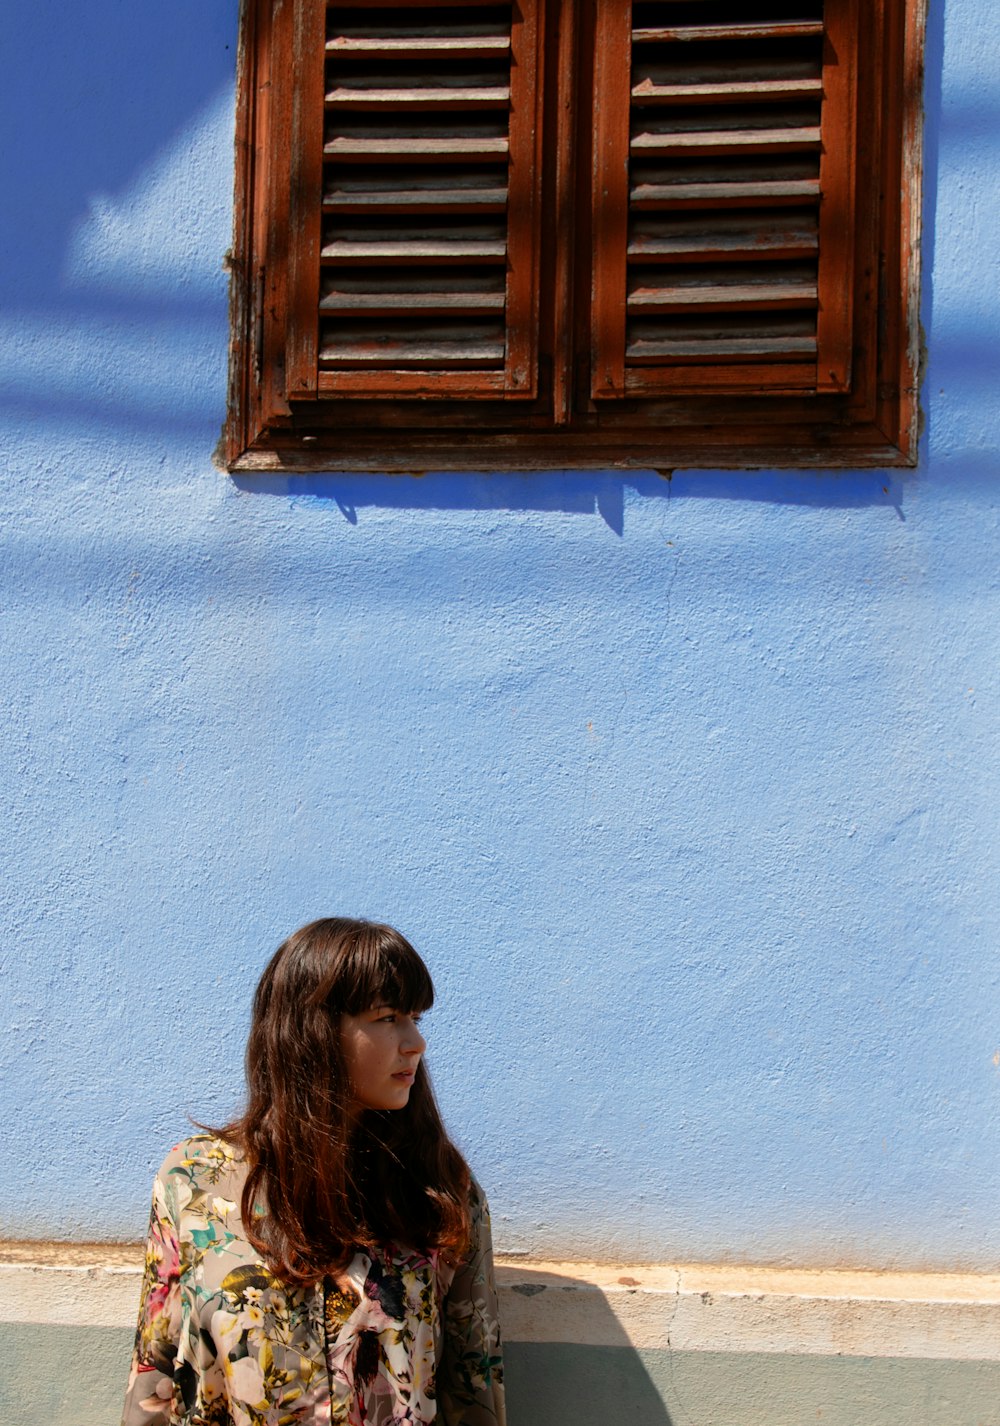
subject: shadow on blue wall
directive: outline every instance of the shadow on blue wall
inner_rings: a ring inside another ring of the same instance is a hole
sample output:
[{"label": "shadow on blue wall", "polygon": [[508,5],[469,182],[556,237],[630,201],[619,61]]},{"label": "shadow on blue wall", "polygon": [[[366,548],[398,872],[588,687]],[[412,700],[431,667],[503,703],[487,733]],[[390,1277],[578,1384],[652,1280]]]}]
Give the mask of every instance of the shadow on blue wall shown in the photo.
[{"label": "shadow on blue wall", "polygon": [[203,0],[177,0],[167,9],[113,0],[83,5],[57,0],[41,5],[19,1],[4,10],[4,38],[8,58],[0,98],[0,128],[17,138],[4,145],[4,202],[0,211],[0,249],[7,308],[53,305],[60,300],[60,281],[69,235],[85,213],[95,192],[119,193],[211,96],[233,81],[236,44],[236,0],[205,4]]},{"label": "shadow on blue wall", "polygon": [[667,501],[689,499],[733,500],[827,508],[891,507],[902,518],[903,480],[884,471],[796,472],[686,471],[674,475],[570,472],[506,475],[493,474],[369,475],[238,475],[232,478],[237,489],[250,496],[278,496],[290,502],[311,501],[334,504],[348,524],[358,525],[363,509],[440,509],[531,510],[600,515],[615,533],[623,534],[626,490],[642,498]]},{"label": "shadow on blue wall", "polygon": [[110,0],[82,6],[58,0],[43,6],[17,0],[4,13],[4,40],[9,56],[0,105],[4,132],[16,136],[4,146],[5,192],[0,214],[0,407],[31,472],[42,454],[96,439],[105,453],[123,441],[136,453],[190,439],[203,440],[208,458],[221,418],[225,384],[226,280],[221,265],[232,223],[228,175],[238,1],[180,0],[167,11]]}]

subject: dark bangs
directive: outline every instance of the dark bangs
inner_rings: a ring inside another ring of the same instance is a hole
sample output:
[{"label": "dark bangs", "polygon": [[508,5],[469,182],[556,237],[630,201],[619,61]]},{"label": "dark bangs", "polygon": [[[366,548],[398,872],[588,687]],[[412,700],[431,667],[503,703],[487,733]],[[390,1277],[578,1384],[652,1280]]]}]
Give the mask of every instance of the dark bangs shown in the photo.
[{"label": "dark bangs", "polygon": [[344,938],[344,952],[322,996],[330,1010],[353,1015],[360,1014],[376,1005],[385,1004],[405,1014],[418,1014],[430,1008],[434,1000],[434,988],[429,972],[413,946],[394,928],[378,923],[356,922]]}]

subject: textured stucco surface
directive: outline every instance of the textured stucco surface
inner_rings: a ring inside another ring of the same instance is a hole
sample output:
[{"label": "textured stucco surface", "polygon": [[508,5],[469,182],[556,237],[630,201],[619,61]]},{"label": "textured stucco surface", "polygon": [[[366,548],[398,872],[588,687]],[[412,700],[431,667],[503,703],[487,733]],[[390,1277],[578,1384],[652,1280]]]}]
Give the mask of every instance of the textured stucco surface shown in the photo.
[{"label": "textured stucco surface", "polygon": [[993,206],[997,161],[996,11],[983,0],[935,7],[929,40],[925,321],[929,355],[923,460],[915,474],[488,475],[229,480],[210,463],[223,411],[235,4],[178,3],[169,14],[16,1],[6,31],[17,58],[1,101],[18,117],[1,231],[0,409],[4,740],[0,833],[5,877],[0,1063],[5,1130],[0,1151],[0,1232],[23,1237],[133,1238],[141,1233],[154,1163],[195,1117],[224,1117],[237,1099],[249,990],[268,953],[293,926],[332,909],[387,917],[408,932],[433,966],[441,1001],[429,1019],[432,1067],[448,1120],[490,1192],[501,1246],[545,1256],[996,1269],[1000,1027],[997,1022],[1000,544]]}]

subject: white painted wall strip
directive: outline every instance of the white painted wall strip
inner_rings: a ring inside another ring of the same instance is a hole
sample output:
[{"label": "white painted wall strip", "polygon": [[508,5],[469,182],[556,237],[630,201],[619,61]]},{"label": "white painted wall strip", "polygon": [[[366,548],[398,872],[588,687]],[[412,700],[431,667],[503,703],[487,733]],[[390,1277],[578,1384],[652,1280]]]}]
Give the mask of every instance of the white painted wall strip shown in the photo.
[{"label": "white painted wall strip", "polygon": [[893,1274],[824,1271],[791,1273],[767,1269],[684,1266],[613,1268],[568,1264],[501,1268],[503,1321],[510,1340],[552,1341],[679,1350],[1000,1360],[1000,1276]]},{"label": "white painted wall strip", "polygon": [[[1000,1360],[1000,1275],[805,1271],[689,1265],[605,1265],[499,1261],[498,1268],[503,1319],[507,1340],[677,1350],[987,1360]],[[0,1248],[0,1322],[132,1327],[137,1307],[140,1265],[133,1249],[28,1244]]]}]

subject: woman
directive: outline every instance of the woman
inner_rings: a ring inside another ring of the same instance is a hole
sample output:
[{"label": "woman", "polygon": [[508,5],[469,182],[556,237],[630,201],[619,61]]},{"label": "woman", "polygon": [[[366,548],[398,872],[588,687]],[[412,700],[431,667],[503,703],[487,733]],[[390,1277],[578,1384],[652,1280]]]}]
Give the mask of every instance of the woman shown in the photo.
[{"label": "woman", "polygon": [[245,1112],[229,1125],[188,1138],[168,1155],[155,1181],[140,1317],[122,1426],[282,1426],[289,1424],[504,1426],[500,1342],[486,1201],[442,1125],[424,1064],[418,1017],[434,1001],[430,974],[411,945],[390,927],[342,917],[311,922],[285,941],[266,968],[256,992],[247,1055],[248,1098]]}]

